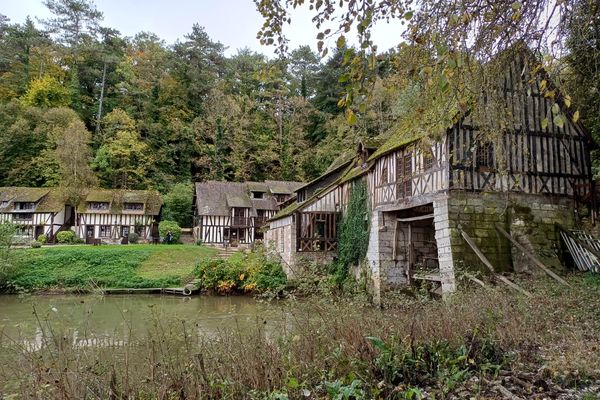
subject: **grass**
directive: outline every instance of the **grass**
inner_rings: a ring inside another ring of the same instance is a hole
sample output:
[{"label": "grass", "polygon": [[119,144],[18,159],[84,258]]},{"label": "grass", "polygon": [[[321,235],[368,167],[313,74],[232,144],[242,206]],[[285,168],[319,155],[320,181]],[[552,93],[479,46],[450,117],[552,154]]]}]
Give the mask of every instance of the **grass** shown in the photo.
[{"label": "grass", "polygon": [[288,301],[273,307],[281,307],[281,319],[269,320],[257,319],[254,328],[231,328],[208,334],[199,329],[196,321],[178,321],[167,315],[154,315],[143,332],[131,332],[127,342],[97,347],[74,347],[62,338],[72,338],[72,332],[59,329],[51,321],[40,329],[49,336],[41,349],[28,350],[19,344],[0,340],[0,393],[9,398],[252,399],[394,399],[505,398],[499,386],[522,398],[592,398],[599,391],[600,339],[600,287],[597,280],[570,277],[571,288],[564,288],[544,278],[523,282],[535,295],[527,299],[500,286],[486,289],[468,287],[445,302],[410,298],[392,308],[381,310],[326,298],[305,302]]},{"label": "grass", "polygon": [[8,280],[16,290],[45,290],[59,288],[88,289],[92,286],[120,288],[135,288],[158,287],[177,285],[190,274],[198,261],[216,255],[216,250],[199,246],[175,245],[130,245],[126,246],[76,246],[44,247],[40,249],[19,249],[14,252],[16,268]]}]

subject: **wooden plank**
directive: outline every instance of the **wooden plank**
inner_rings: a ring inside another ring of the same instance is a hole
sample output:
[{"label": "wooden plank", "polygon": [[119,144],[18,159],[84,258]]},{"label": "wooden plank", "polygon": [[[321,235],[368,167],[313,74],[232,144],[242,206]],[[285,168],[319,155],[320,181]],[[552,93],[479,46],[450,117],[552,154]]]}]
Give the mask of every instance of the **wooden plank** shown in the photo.
[{"label": "wooden plank", "polygon": [[514,283],[502,275],[496,274],[493,266],[466,232],[461,229],[460,231],[463,238],[476,254],[480,259],[492,273],[494,277],[504,283],[508,286],[521,293],[528,297],[532,297],[532,294]]},{"label": "wooden plank", "polygon": [[433,214],[428,214],[426,215],[413,217],[405,218],[397,218],[397,221],[400,222],[410,222],[424,220],[431,219],[435,218]]},{"label": "wooden plank", "polygon": [[571,285],[562,278],[552,271],[547,267],[532,254],[519,243],[507,232],[498,224],[495,224],[496,230],[506,237],[510,241],[521,251],[537,266],[541,269],[547,274],[559,282],[571,288]]},{"label": "wooden plank", "polygon": [[476,254],[484,264],[490,271],[491,272],[495,274],[495,270],[493,266],[489,260],[485,256],[467,233],[460,229],[461,234],[463,238]]}]

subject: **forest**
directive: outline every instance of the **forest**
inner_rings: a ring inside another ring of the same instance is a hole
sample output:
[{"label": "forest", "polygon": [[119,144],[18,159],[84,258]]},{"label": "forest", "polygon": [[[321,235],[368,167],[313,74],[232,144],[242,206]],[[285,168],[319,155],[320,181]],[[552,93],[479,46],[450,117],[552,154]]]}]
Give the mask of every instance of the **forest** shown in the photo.
[{"label": "forest", "polygon": [[[394,49],[369,55],[369,94],[351,96],[357,81],[356,62],[366,46],[350,47],[342,35],[331,49],[324,49],[322,40],[316,53],[308,45],[282,51],[273,59],[244,48],[226,57],[226,43],[215,42],[198,23],[182,38],[171,45],[149,31],[127,38],[114,29],[103,25],[103,14],[90,0],[43,0],[53,17],[43,20],[12,21],[0,14],[0,186],[98,186],[110,188],[157,189],[166,194],[177,184],[211,179],[236,181],[274,179],[305,181],[317,177],[339,154],[352,150],[358,141],[382,139],[397,129],[410,129],[408,125],[436,119],[428,111],[442,99],[451,98],[452,85],[432,79],[444,49],[420,45],[419,38],[409,35]],[[594,1],[581,0],[570,2],[570,18],[562,38],[565,49],[559,58],[550,56],[550,49],[538,48],[545,66],[569,93],[575,108],[595,137],[600,133],[598,106],[600,9]],[[274,41],[263,30],[263,39],[268,45]]]}]

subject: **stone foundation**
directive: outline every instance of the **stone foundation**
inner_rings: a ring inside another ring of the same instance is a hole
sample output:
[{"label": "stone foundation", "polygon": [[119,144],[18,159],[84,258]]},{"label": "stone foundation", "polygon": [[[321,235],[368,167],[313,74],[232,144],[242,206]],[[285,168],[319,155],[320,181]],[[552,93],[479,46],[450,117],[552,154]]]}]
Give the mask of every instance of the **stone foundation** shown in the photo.
[{"label": "stone foundation", "polygon": [[[498,272],[507,271],[541,273],[537,267],[533,267],[529,259],[494,228],[498,223],[521,244],[548,266],[555,268],[560,268],[559,249],[559,236],[555,223],[571,228],[574,224],[575,204],[573,200],[563,197],[509,193],[481,193],[452,191],[433,200],[435,238],[440,279],[443,295],[456,291],[455,273],[457,269],[479,270],[486,274],[490,272],[461,236],[461,229],[470,236]],[[371,217],[371,230],[367,258],[375,304],[380,304],[386,291],[407,286],[407,259],[400,249],[394,261],[394,234],[396,212],[373,211]],[[432,250],[422,238],[427,238],[429,233],[420,230],[416,223],[413,232],[413,243],[416,256],[430,254]]]},{"label": "stone foundation", "polygon": [[499,224],[521,244],[548,266],[556,268],[561,268],[558,252],[559,237],[555,223],[571,228],[574,224],[574,214],[575,204],[572,199],[539,195],[508,193],[481,193],[451,192],[448,202],[448,213],[451,236],[452,253],[456,267],[463,267],[480,270],[488,273],[487,269],[461,236],[458,228],[460,227],[471,236],[479,248],[498,271],[508,271],[538,273],[539,269],[532,266],[531,261],[495,229],[495,224]]}]

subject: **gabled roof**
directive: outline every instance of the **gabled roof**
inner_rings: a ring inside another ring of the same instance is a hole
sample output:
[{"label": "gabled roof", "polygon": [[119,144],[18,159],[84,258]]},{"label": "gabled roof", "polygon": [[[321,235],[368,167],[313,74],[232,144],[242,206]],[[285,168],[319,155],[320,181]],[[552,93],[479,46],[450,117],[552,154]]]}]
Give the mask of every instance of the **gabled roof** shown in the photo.
[{"label": "gabled roof", "polygon": [[[256,215],[256,210],[278,210],[278,204],[273,195],[278,194],[292,195],[296,188],[302,185],[300,182],[280,181],[269,180],[262,182],[228,182],[214,181],[200,182],[196,183],[196,199],[197,215],[229,216],[231,207],[250,208],[250,215]],[[265,193],[261,199],[252,198],[249,192],[256,192]]]},{"label": "gabled roof", "polygon": [[56,188],[41,188],[19,187],[0,187],[0,201],[7,202],[6,206],[0,209],[0,211],[9,212],[12,210],[14,203],[20,202],[33,203],[37,203],[36,209],[32,212],[41,213],[48,213],[59,212],[64,209],[66,202],[66,197]]},{"label": "gabled roof", "polygon": [[268,186],[270,193],[275,194],[290,195],[294,193],[297,189],[304,185],[302,182],[288,181],[265,180],[265,184]]},{"label": "gabled roof", "polygon": [[109,208],[108,213],[119,214],[123,213],[123,207],[124,203],[140,203],[144,204],[143,215],[159,215],[163,203],[161,195],[156,190],[136,190],[114,189],[91,189],[85,195],[77,208],[77,213],[94,213],[98,211],[90,211],[88,208],[88,203],[92,202],[109,203]]}]

